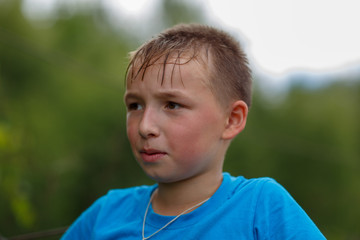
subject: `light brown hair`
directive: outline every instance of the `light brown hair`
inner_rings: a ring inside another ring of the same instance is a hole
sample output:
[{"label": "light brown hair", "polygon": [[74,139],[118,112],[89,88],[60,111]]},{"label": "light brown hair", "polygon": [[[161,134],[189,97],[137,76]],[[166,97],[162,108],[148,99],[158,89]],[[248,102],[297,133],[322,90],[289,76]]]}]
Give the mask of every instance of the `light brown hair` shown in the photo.
[{"label": "light brown hair", "polygon": [[[147,68],[163,58],[163,74],[161,82],[163,82],[166,65],[170,63],[175,65],[180,64],[185,64],[194,59],[201,60],[208,72],[209,80],[211,89],[215,94],[219,102],[228,104],[233,100],[243,100],[250,108],[251,102],[251,71],[249,67],[247,58],[240,46],[239,42],[225,32],[212,27],[196,24],[181,24],[168,29],[164,31],[141,46],[135,51],[130,54],[130,62],[126,74],[126,81],[132,80],[141,74],[143,79]],[[180,63],[179,58],[186,54],[190,54],[189,60],[184,63]],[[169,59],[176,59],[170,62]]]}]

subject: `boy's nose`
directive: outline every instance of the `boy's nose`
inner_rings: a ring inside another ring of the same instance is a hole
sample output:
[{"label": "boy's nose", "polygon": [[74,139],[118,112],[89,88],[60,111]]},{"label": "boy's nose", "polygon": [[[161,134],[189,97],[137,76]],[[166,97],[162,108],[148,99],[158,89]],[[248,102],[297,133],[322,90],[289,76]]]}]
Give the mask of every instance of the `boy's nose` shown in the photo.
[{"label": "boy's nose", "polygon": [[139,124],[139,133],[142,138],[147,139],[152,137],[156,137],[159,135],[159,131],[156,119],[156,114],[153,110],[149,109],[145,109],[145,110],[142,116],[141,120]]}]

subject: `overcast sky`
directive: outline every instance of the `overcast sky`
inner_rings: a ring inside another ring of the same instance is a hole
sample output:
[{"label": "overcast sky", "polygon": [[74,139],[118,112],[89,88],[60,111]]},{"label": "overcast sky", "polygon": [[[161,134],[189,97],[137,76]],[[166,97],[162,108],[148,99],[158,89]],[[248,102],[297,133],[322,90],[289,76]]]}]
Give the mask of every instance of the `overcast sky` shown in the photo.
[{"label": "overcast sky", "polygon": [[[293,71],[334,71],[350,65],[360,65],[360,33],[359,29],[360,17],[359,11],[360,1],[356,0],[192,0],[204,8],[207,17],[211,24],[217,25],[227,29],[242,39],[253,64],[264,72],[274,76],[280,76]],[[102,0],[103,4],[114,13],[141,23],[140,18],[148,16],[159,2],[159,0]],[[44,12],[48,11],[55,1],[70,1],[68,0],[25,0],[25,8],[39,9]],[[93,0],[77,0],[83,2]]]}]

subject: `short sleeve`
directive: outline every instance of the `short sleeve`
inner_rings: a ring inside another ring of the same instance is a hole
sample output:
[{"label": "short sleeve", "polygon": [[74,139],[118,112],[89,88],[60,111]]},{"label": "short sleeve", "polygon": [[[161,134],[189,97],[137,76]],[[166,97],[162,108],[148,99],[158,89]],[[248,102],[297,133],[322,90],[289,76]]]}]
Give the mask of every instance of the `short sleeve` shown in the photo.
[{"label": "short sleeve", "polygon": [[305,212],[282,186],[272,179],[266,179],[259,194],[256,205],[254,221],[254,236],[258,239],[272,239],[276,240],[297,239],[304,239],[308,240],[317,239],[325,239],[325,238],[313,222]]},{"label": "short sleeve", "polygon": [[92,239],[92,234],[95,222],[99,212],[101,208],[102,202],[103,202],[105,197],[101,197],[96,201],[86,210],[81,214],[69,228],[61,238],[61,240],[65,240],[88,239]]}]

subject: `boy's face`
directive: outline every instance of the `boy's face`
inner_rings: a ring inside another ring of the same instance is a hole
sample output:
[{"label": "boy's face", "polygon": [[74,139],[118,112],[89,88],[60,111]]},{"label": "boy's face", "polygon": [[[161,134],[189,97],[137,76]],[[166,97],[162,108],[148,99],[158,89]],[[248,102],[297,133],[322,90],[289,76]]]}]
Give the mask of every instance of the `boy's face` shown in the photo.
[{"label": "boy's face", "polygon": [[[224,110],[208,86],[209,84],[203,66],[193,60],[182,65],[167,64],[164,81],[161,85],[163,69],[163,64],[154,64],[147,69],[143,81],[141,72],[133,81],[128,80],[125,96],[125,101],[127,108],[127,134],[135,157],[147,175],[157,181],[166,183],[179,181],[203,174],[222,170],[222,163],[226,149],[222,135],[226,125],[227,117]],[[182,63],[188,60],[182,58]]]}]

